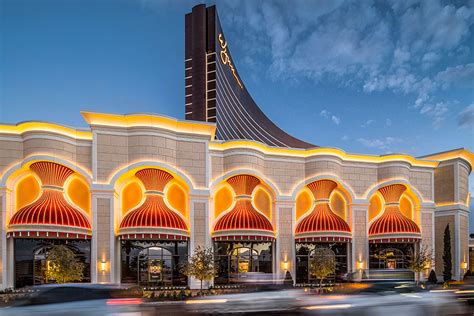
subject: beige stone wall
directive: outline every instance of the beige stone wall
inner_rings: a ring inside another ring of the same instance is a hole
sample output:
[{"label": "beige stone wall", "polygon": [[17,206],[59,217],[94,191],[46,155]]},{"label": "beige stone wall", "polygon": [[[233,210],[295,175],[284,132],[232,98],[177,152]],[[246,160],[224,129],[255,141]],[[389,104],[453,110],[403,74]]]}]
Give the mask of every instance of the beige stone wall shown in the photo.
[{"label": "beige stone wall", "polygon": [[[110,266],[111,258],[111,234],[115,234],[111,228],[111,219],[110,217],[111,213],[110,209],[112,200],[108,198],[97,198],[97,217],[96,228],[97,250],[97,261],[96,265],[97,277],[97,282],[110,282],[111,276]],[[106,262],[108,265],[106,272],[100,271],[100,262]]]},{"label": "beige stone wall", "polygon": [[0,175],[6,170],[4,169],[23,158],[23,143],[20,141],[12,141],[0,140]]},{"label": "beige stone wall", "polygon": [[435,261],[436,273],[439,278],[442,278],[443,265],[443,261],[444,235],[444,231],[448,223],[450,227],[451,237],[451,253],[453,265],[452,273],[454,277],[455,253],[455,222],[454,215],[448,215],[446,216],[435,216]]},{"label": "beige stone wall", "polygon": [[293,272],[294,267],[291,265],[294,265],[292,257],[294,244],[294,240],[292,234],[294,229],[292,226],[292,208],[288,207],[278,207],[279,215],[279,229],[278,238],[277,242],[279,243],[278,247],[279,251],[276,255],[278,266],[276,267],[277,271],[281,277],[284,277],[284,272],[282,264],[286,261],[289,263],[289,270],[292,274],[293,280],[295,280],[295,276]]},{"label": "beige stone wall", "polygon": [[458,177],[459,198],[458,202],[463,204],[466,203],[469,191],[469,170],[468,166],[465,165],[465,163],[459,163],[458,168],[459,168]]},{"label": "beige stone wall", "polygon": [[410,168],[409,164],[406,164],[398,163],[395,165],[391,163],[387,163],[385,164],[381,164],[378,169],[378,181],[381,182],[388,181],[394,179],[402,179],[409,180],[410,172]]},{"label": "beige stone wall", "polygon": [[266,177],[272,181],[279,189],[282,194],[292,194],[295,186],[305,179],[305,166],[303,162],[299,163],[300,162],[270,161],[265,161],[265,166],[264,173]]},{"label": "beige stone wall", "polygon": [[202,202],[192,202],[192,207],[194,207],[193,212],[194,210],[194,224],[193,228],[194,230],[193,234],[194,240],[194,247],[201,246],[206,247],[206,241],[208,233],[206,230],[206,224],[207,220],[206,211],[206,203]]},{"label": "beige stone wall", "polygon": [[[150,131],[136,130],[130,130],[131,135],[127,135],[124,131],[119,131],[124,135],[117,135],[117,131],[110,133],[110,131],[97,131],[97,180],[101,182],[106,182],[112,177],[114,173],[132,163],[142,161],[155,161],[170,165],[172,167],[182,170],[193,182],[198,187],[204,187],[206,184],[206,144],[202,139],[190,140],[176,140],[174,135],[159,134],[153,135]],[[142,134],[134,135],[141,132]]]},{"label": "beige stone wall", "polygon": [[206,186],[206,150],[207,146],[205,142],[177,141],[176,148],[176,166],[180,169],[185,171],[193,180],[196,186],[201,187]]},{"label": "beige stone wall", "polygon": [[5,272],[5,264],[7,264],[3,262],[3,239],[6,238],[6,232],[4,226],[4,216],[5,208],[3,204],[4,204],[4,193],[0,191],[0,243],[0,289],[2,288],[3,280],[4,282]]},{"label": "beige stone wall", "polygon": [[365,166],[357,167],[355,164],[350,166],[343,166],[343,175],[342,180],[349,185],[354,192],[356,196],[363,197],[366,192],[374,185],[377,183],[377,168],[363,167]]},{"label": "beige stone wall", "polygon": [[455,182],[454,177],[455,176],[454,169],[454,165],[448,165],[444,166],[441,166],[435,169],[434,177],[435,203],[449,203],[453,202],[455,198],[454,193],[455,190],[454,187]]},{"label": "beige stone wall", "polygon": [[97,157],[97,182],[107,182],[110,176],[119,168],[128,164],[128,140],[127,136],[113,135],[98,134],[96,139]]},{"label": "beige stone wall", "polygon": [[358,261],[362,261],[364,264],[364,269],[367,269],[368,264],[369,260],[368,255],[368,243],[367,232],[368,228],[367,219],[368,205],[352,205],[353,222],[354,224],[352,228],[352,246],[353,252],[352,261],[352,269],[354,272],[357,267],[355,263]]},{"label": "beige stone wall", "polygon": [[92,142],[85,140],[75,140],[65,136],[50,133],[36,132],[28,132],[21,136],[10,138],[13,140],[0,140],[0,175],[6,171],[5,168],[10,167],[14,164],[29,156],[36,155],[46,155],[66,160],[90,171],[92,170]]},{"label": "beige stone wall", "polygon": [[418,191],[422,196],[425,201],[434,201],[433,192],[433,179],[431,171],[414,171],[412,170],[409,177],[409,181]]},{"label": "beige stone wall", "polygon": [[[468,262],[469,258],[469,239],[468,220],[469,222],[468,216],[460,215],[459,220],[459,231],[460,237],[459,235],[460,245],[460,262]],[[465,271],[461,271],[461,273],[465,273]]]},{"label": "beige stone wall", "polygon": [[421,211],[421,224],[422,240],[422,244],[427,247],[434,253],[435,248],[434,250],[433,248],[434,244],[433,236],[434,222],[434,209],[426,209]]}]

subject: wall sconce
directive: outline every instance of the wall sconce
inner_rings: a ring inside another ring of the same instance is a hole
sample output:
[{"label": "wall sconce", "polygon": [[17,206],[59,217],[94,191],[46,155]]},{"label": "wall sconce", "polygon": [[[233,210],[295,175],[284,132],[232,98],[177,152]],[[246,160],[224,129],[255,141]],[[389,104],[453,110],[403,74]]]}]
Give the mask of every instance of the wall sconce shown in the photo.
[{"label": "wall sconce", "polygon": [[362,261],[357,261],[357,269],[359,270],[363,270],[364,266],[364,262]]},{"label": "wall sconce", "polygon": [[468,263],[464,261],[464,262],[461,263],[461,269],[467,270],[468,266]]},{"label": "wall sconce", "polygon": [[107,265],[106,261],[101,261],[100,264],[100,270],[101,272],[105,272],[106,270],[106,265]]},{"label": "wall sconce", "polygon": [[288,261],[284,261],[282,265],[284,271],[288,271],[289,266],[289,262]]}]

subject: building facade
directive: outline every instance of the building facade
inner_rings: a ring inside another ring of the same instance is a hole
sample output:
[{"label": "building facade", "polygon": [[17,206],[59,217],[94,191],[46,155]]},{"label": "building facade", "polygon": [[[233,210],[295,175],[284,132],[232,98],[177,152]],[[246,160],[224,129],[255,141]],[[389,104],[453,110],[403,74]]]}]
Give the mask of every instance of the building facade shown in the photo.
[{"label": "building facade", "polygon": [[443,268],[444,232],[450,230],[453,279],[460,279],[469,267],[468,180],[474,161],[474,155],[467,150],[459,149],[417,158],[401,154],[378,156],[351,154],[338,149],[317,147],[292,137],[281,130],[264,115],[249,95],[235,69],[214,8],[199,5],[186,18],[186,52],[185,56],[186,121],[157,115],[139,114],[123,115],[81,112],[89,128],[77,129],[49,123],[31,122],[0,126],[0,287],[6,288],[45,283],[48,250],[55,244],[65,244],[84,264],[84,282],[131,283],[149,286],[199,286],[181,274],[180,267],[197,246],[213,247],[219,269],[214,280],[215,286],[264,280],[279,282],[288,275],[295,284],[310,284],[315,282],[308,270],[309,262],[321,247],[330,249],[338,264],[334,278],[413,278],[406,268],[410,251],[425,247],[434,254],[434,262],[426,271],[433,269],[441,277]]},{"label": "building facade", "polygon": [[155,115],[122,115],[82,113],[91,129],[78,130],[54,124],[31,122],[0,126],[1,279],[3,288],[42,283],[47,251],[55,243],[67,243],[86,264],[85,280],[93,282],[116,282],[183,286],[191,282],[181,275],[178,267],[198,245],[214,247],[219,264],[216,284],[238,283],[253,275],[281,280],[288,270],[296,283],[312,283],[306,268],[316,246],[332,248],[338,262],[337,276],[362,270],[370,277],[388,271],[406,271],[406,257],[410,249],[424,245],[434,252],[436,273],[440,276],[443,268],[443,232],[449,224],[454,277],[459,280],[469,265],[468,206],[468,178],[473,160],[473,154],[462,149],[420,158],[403,155],[374,156],[354,155],[330,148],[294,149],[273,147],[253,141],[218,141],[214,139],[215,124],[177,120]]}]

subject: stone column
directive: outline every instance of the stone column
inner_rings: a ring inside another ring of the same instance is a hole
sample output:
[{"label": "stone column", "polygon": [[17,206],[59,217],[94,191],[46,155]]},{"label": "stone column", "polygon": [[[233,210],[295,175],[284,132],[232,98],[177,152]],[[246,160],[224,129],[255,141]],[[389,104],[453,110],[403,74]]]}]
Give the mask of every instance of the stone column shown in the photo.
[{"label": "stone column", "polygon": [[[188,251],[189,255],[193,255],[194,250],[197,246],[208,247],[212,246],[211,240],[209,222],[209,197],[190,197],[190,232],[189,249]],[[191,289],[200,289],[200,281],[193,278],[189,278],[188,283]],[[208,288],[211,284],[208,282],[203,283],[203,288]]]},{"label": "stone column", "polygon": [[7,288],[7,276],[8,270],[6,266],[7,260],[7,254],[6,225],[6,189],[0,189],[0,251],[1,255],[0,260],[0,271],[1,289]]},{"label": "stone column", "polygon": [[276,234],[276,241],[273,258],[275,258],[274,271],[274,279],[277,281],[284,280],[286,272],[285,267],[290,272],[293,279],[293,285],[295,282],[296,272],[295,268],[296,264],[295,247],[295,237],[294,233],[295,225],[295,201],[287,200],[289,201],[276,201],[275,206],[275,212]]},{"label": "stone column", "polygon": [[1,233],[0,242],[0,251],[1,255],[0,260],[0,277],[1,281],[0,286],[1,289],[10,288],[14,287],[14,255],[13,251],[14,245],[13,238],[7,238],[7,225],[12,212],[14,197],[13,192],[6,188],[0,188],[0,235]]},{"label": "stone column", "polygon": [[352,263],[351,261],[352,272],[357,272],[359,267],[358,262],[362,263],[364,270],[368,269],[369,259],[368,222],[368,218],[367,216],[368,212],[369,202],[365,200],[352,203],[350,206],[352,217],[352,256],[351,254]]},{"label": "stone column", "polygon": [[91,278],[93,283],[114,283],[120,281],[116,279],[116,251],[120,251],[116,247],[116,240],[114,222],[114,195],[113,191],[92,191],[92,227],[91,272]]},{"label": "stone column", "polygon": [[444,269],[444,263],[442,258],[444,249],[444,230],[449,223],[451,237],[452,272],[452,278],[455,280],[461,280],[465,271],[461,263],[468,262],[469,244],[468,217],[468,209],[465,205],[459,204],[450,205],[437,207],[435,211],[435,249],[436,271],[438,279],[442,280],[443,277],[442,272]]},{"label": "stone column", "polygon": [[433,205],[420,206],[420,217],[421,239],[422,237],[421,246],[426,247],[431,253],[433,257],[433,263],[431,267],[427,272],[427,275],[421,274],[421,281],[425,280],[429,275],[431,269],[436,269],[435,263],[434,261],[435,255],[434,232],[435,234],[434,221],[434,216],[435,206]]}]

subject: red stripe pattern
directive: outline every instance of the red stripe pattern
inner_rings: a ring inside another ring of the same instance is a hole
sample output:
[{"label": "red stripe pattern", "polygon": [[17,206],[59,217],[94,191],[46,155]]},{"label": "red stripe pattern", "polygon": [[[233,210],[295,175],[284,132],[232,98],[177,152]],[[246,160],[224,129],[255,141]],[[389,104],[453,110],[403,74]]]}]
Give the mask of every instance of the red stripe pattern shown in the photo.
[{"label": "red stripe pattern", "polygon": [[214,232],[233,230],[252,230],[273,232],[273,227],[267,217],[254,208],[251,202],[251,195],[255,187],[261,182],[256,178],[249,175],[239,175],[229,178],[227,181],[232,187],[236,195],[236,202],[232,210],[220,217],[214,227]]},{"label": "red stripe pattern", "polygon": [[400,233],[420,234],[420,230],[416,223],[401,213],[399,203],[401,196],[406,189],[405,185],[395,184],[378,189],[384,198],[385,202],[385,209],[382,215],[372,223],[369,229],[369,236],[375,237],[378,235]]},{"label": "red stripe pattern", "polygon": [[51,162],[38,162],[31,165],[30,169],[37,174],[41,181],[43,194],[34,202],[22,208],[14,214],[9,223],[9,229],[14,230],[17,225],[21,225],[23,229],[25,225],[31,225],[31,228],[26,231],[34,233],[42,230],[36,225],[56,225],[58,232],[69,233],[69,230],[65,231],[61,231],[61,227],[87,229],[90,235],[91,225],[86,215],[78,209],[69,204],[66,200],[63,193],[62,188],[68,177],[74,173],[74,171],[64,166]]},{"label": "red stripe pattern", "polygon": [[[332,211],[329,200],[331,193],[337,186],[336,182],[329,180],[319,180],[307,185],[307,186],[311,191],[315,199],[316,204],[311,212],[298,223],[295,231],[296,235],[312,233],[317,234],[322,232],[326,236],[328,232],[333,232],[338,234],[342,233],[350,233],[350,227],[344,220]],[[340,236],[336,236],[337,239]]]},{"label": "red stripe pattern", "polygon": [[190,239],[186,236],[179,235],[173,234],[163,234],[143,233],[137,233],[133,234],[124,234],[120,236],[120,239],[127,240],[187,240]]},{"label": "red stripe pattern", "polygon": [[230,184],[234,191],[237,196],[242,195],[251,195],[253,191],[258,184],[260,184],[260,180],[257,178],[253,176],[247,175],[238,175],[230,178],[226,181]]},{"label": "red stripe pattern", "polygon": [[175,229],[183,231],[184,234],[187,234],[187,226],[183,218],[165,204],[164,198],[162,192],[168,182],[173,179],[172,175],[164,171],[150,168],[136,172],[136,176],[142,181],[147,191],[145,193],[145,201],[140,205],[126,214],[121,223],[120,229],[128,229],[120,234],[130,234],[129,228],[154,228]]},{"label": "red stripe pattern", "polygon": [[72,169],[56,163],[44,161],[41,162],[36,162],[30,165],[30,169],[39,177],[43,186],[52,186],[63,187],[65,182],[69,176],[75,173]]},{"label": "red stripe pattern", "polygon": [[163,192],[165,187],[174,177],[169,173],[158,169],[147,168],[139,171],[135,174],[140,180],[143,184],[145,186],[146,190]]}]

